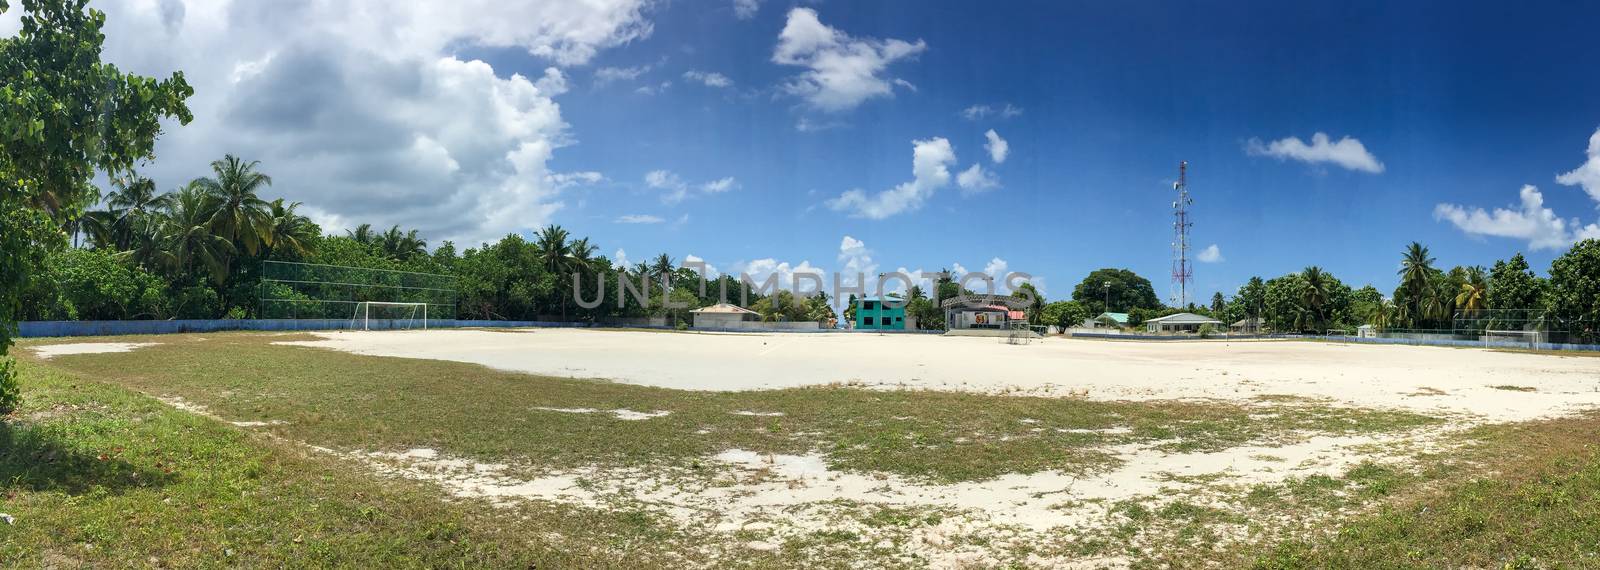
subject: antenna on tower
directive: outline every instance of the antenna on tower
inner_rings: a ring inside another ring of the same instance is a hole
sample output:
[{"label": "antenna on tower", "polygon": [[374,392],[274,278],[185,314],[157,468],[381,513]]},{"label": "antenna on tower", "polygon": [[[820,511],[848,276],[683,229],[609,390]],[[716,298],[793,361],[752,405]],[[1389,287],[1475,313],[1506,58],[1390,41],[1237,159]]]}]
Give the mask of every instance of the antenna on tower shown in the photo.
[{"label": "antenna on tower", "polygon": [[1186,173],[1187,161],[1180,162],[1178,180],[1173,184],[1178,196],[1173,203],[1174,214],[1172,252],[1172,300],[1175,307],[1184,308],[1189,304],[1187,289],[1192,282],[1192,267],[1187,254],[1189,247],[1189,231],[1192,226],[1188,209],[1193,202],[1187,190],[1186,181]]}]

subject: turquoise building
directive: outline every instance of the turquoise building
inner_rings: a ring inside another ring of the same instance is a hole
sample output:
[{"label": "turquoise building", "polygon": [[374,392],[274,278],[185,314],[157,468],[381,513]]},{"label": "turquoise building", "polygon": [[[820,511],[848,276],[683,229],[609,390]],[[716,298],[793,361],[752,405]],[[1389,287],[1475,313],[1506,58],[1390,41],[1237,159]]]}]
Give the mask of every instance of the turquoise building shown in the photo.
[{"label": "turquoise building", "polygon": [[864,298],[856,300],[854,328],[864,330],[903,330],[907,329],[905,302],[898,297],[887,296],[882,298]]}]

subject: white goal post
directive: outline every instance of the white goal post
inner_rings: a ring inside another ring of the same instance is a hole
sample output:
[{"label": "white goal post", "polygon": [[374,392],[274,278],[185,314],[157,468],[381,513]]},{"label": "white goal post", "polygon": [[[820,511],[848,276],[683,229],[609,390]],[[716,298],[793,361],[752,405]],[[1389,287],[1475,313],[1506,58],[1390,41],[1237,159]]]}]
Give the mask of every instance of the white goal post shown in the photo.
[{"label": "white goal post", "polygon": [[374,307],[378,309],[378,319],[394,321],[394,326],[388,328],[403,329],[421,328],[425,331],[428,327],[428,304],[424,303],[363,301],[356,303],[355,310],[350,322],[350,330],[370,330]]},{"label": "white goal post", "polygon": [[1485,330],[1481,337],[1486,348],[1498,345],[1503,346],[1526,346],[1530,348],[1536,348],[1543,340],[1544,331],[1532,330]]}]

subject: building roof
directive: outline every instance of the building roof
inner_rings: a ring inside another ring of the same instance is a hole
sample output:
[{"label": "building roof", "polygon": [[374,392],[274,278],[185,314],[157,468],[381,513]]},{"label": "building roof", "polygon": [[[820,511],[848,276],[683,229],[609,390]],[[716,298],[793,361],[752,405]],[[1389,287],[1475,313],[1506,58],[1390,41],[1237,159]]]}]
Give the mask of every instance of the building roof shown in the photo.
[{"label": "building roof", "polygon": [[755,315],[759,313],[728,303],[719,303],[710,306],[692,310],[689,312],[693,313],[734,314],[748,314]]},{"label": "building roof", "polygon": [[1147,319],[1146,323],[1154,322],[1172,324],[1221,324],[1221,321],[1213,318],[1191,313],[1184,312],[1157,318]]},{"label": "building roof", "polygon": [[1242,319],[1232,324],[1231,326],[1236,327],[1259,326],[1263,323],[1263,319],[1259,318],[1252,318]]},{"label": "building roof", "polygon": [[1098,321],[1100,318],[1107,317],[1118,323],[1125,324],[1129,322],[1129,315],[1125,313],[1104,312],[1094,318]]}]

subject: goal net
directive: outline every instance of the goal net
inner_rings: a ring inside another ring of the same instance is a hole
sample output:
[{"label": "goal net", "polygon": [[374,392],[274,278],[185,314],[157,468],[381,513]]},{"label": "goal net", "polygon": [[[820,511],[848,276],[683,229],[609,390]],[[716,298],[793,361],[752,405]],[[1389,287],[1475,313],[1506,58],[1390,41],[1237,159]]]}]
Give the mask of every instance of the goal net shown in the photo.
[{"label": "goal net", "polygon": [[428,303],[380,302],[356,302],[355,311],[350,320],[350,330],[402,330],[419,329],[426,330],[428,326]]},{"label": "goal net", "polygon": [[1486,348],[1493,347],[1537,348],[1544,340],[1544,332],[1535,330],[1485,330],[1481,337]]},{"label": "goal net", "polygon": [[420,328],[425,320],[450,320],[456,318],[458,292],[454,276],[383,269],[272,261],[262,263],[260,285],[257,291],[259,302],[258,318],[316,321],[324,328],[359,327],[364,322],[373,329],[389,325],[388,320],[398,321],[395,326]]}]

